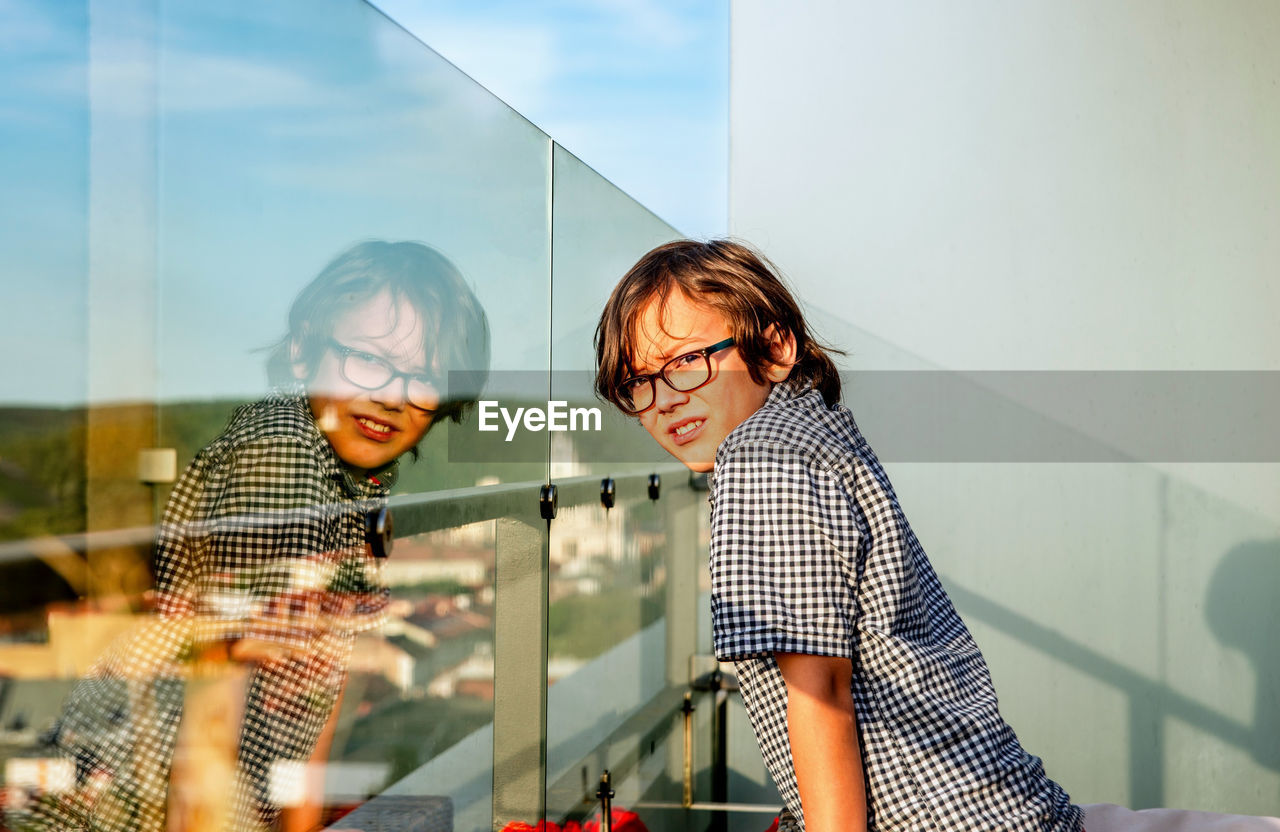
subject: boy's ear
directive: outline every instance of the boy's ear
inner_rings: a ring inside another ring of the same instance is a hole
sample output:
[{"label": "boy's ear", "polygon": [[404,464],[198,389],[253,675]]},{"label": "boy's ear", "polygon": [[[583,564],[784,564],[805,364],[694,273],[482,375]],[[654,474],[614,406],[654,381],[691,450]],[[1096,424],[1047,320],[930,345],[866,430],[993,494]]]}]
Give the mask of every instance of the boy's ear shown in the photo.
[{"label": "boy's ear", "polygon": [[766,378],[771,382],[780,382],[786,380],[797,360],[796,349],[796,341],[794,333],[788,332],[783,336],[776,324],[771,324],[764,332],[765,338],[769,341],[773,362],[765,372]]}]

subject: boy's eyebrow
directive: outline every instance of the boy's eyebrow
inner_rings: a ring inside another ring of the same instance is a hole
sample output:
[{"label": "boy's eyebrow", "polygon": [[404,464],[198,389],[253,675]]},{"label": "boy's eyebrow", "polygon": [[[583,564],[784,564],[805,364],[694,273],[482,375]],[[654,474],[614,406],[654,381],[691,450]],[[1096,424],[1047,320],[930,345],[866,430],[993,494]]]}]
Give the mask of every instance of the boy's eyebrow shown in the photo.
[{"label": "boy's eyebrow", "polygon": [[[654,356],[652,360],[656,363],[657,368],[660,368],[671,359],[687,353],[690,346],[696,342],[695,336],[691,335],[683,339],[678,346],[674,346],[665,351]],[[632,374],[639,374],[638,370],[633,367],[631,368]]]},{"label": "boy's eyebrow", "polygon": [[[382,345],[372,338],[357,335],[352,337],[352,342],[364,342],[364,350],[394,364],[396,357],[389,355],[382,349]],[[429,372],[431,368],[428,356],[424,355],[420,360],[414,361],[407,371],[416,374],[424,374]]]}]

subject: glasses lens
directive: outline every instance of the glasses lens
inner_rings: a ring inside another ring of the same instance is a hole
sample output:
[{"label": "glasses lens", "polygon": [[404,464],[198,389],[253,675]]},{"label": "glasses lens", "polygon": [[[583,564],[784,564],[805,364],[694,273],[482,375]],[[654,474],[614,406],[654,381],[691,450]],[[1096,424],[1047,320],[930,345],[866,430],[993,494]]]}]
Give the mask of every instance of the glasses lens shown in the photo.
[{"label": "glasses lens", "polygon": [[663,376],[673,389],[684,392],[693,390],[705,383],[710,377],[710,364],[707,357],[699,353],[690,353],[676,358],[666,364],[663,369]]},{"label": "glasses lens", "polygon": [[391,379],[394,374],[393,368],[383,360],[370,354],[356,351],[346,353],[343,357],[342,372],[345,378],[353,384],[368,389],[377,389],[383,386]]},{"label": "glasses lens", "polygon": [[646,409],[652,404],[654,396],[652,384],[649,379],[637,377],[624,381],[620,388],[620,402],[625,409],[633,413],[637,413]]},{"label": "glasses lens", "polygon": [[420,377],[409,377],[407,388],[407,398],[412,405],[424,410],[435,410],[439,408],[441,397],[438,389],[425,379]]}]

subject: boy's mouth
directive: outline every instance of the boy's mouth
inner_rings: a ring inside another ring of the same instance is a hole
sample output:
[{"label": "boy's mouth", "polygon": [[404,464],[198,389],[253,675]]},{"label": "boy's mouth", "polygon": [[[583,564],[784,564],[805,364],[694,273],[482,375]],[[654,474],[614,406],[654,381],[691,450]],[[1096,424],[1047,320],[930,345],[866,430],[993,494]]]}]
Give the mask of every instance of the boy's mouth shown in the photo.
[{"label": "boy's mouth", "polygon": [[376,441],[383,442],[389,441],[396,430],[390,425],[364,416],[354,416],[355,422],[365,436]]},{"label": "boy's mouth", "polygon": [[682,445],[692,441],[700,434],[702,428],[705,423],[705,419],[699,418],[693,418],[678,423],[670,427],[667,431],[672,435],[675,445]]}]

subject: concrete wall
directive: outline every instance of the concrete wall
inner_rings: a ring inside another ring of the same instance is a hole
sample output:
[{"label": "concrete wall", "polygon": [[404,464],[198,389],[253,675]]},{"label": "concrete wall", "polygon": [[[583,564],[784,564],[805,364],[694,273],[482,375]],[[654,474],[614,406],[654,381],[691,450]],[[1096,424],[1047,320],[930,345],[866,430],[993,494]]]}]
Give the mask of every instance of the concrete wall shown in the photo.
[{"label": "concrete wall", "polygon": [[[1280,370],[1280,85],[1280,5],[1269,2],[869,2],[824,0],[795,4],[734,0],[732,25],[730,214],[732,233],[760,245],[799,287],[830,340],[850,349],[849,369],[1050,370]],[[1145,463],[889,463],[904,507],[990,661],[1007,719],[1076,799],[1280,815],[1280,657],[1272,642],[1280,622],[1270,599],[1280,593],[1280,464],[1152,461]],[[847,398],[874,446],[877,426],[894,420],[853,390]]]}]

